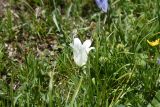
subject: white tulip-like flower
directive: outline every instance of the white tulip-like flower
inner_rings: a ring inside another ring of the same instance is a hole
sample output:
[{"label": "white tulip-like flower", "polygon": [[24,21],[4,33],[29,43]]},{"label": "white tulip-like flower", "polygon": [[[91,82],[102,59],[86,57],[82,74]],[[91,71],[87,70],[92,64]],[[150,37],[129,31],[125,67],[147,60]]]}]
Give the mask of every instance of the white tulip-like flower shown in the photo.
[{"label": "white tulip-like flower", "polygon": [[75,62],[78,66],[82,66],[86,64],[87,63],[88,55],[89,51],[96,48],[92,47],[90,47],[92,42],[92,41],[88,39],[89,40],[87,40],[82,44],[79,38],[74,38],[73,43],[70,44],[70,45],[73,49],[73,57]]}]

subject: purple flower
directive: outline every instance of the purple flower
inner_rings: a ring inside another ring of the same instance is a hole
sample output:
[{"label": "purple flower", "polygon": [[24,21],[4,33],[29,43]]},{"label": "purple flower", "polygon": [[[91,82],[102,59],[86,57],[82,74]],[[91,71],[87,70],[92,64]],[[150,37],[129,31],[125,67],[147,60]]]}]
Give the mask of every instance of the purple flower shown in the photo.
[{"label": "purple flower", "polygon": [[108,8],[108,0],[95,0],[97,5],[98,5],[98,6],[103,12],[107,12]]}]

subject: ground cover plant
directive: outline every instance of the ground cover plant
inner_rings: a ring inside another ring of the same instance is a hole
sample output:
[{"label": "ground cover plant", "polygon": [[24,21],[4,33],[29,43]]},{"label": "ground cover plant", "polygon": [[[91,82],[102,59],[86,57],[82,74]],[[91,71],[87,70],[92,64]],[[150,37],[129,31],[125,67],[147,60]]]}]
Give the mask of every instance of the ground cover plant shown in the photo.
[{"label": "ground cover plant", "polygon": [[160,38],[160,4],[159,0],[108,0],[108,4],[103,5],[99,4],[104,0],[7,0],[1,0],[0,3],[0,106],[3,107],[32,107],[30,106],[39,107],[111,107],[160,107],[160,56],[159,52]]}]

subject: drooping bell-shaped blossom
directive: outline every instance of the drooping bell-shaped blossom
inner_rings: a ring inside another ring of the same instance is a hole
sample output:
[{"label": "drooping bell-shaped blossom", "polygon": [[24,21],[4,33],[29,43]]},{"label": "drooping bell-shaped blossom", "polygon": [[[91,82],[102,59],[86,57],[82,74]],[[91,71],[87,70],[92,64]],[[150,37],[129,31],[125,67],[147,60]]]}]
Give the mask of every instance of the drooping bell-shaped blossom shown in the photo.
[{"label": "drooping bell-shaped blossom", "polygon": [[103,12],[107,12],[108,8],[108,0],[95,0],[95,1],[97,5]]},{"label": "drooping bell-shaped blossom", "polygon": [[90,39],[87,40],[82,44],[79,38],[74,38],[73,43],[70,44],[71,48],[72,46],[73,52],[73,58],[75,62],[78,66],[82,66],[86,64],[88,59],[88,55],[90,50],[94,49],[94,47],[90,47],[92,42]]}]

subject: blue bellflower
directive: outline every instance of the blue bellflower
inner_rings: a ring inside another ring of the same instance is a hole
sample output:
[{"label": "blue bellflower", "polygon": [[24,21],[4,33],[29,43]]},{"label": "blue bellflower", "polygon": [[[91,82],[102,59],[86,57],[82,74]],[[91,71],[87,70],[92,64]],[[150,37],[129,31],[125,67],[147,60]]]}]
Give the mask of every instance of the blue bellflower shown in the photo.
[{"label": "blue bellflower", "polygon": [[108,0],[95,0],[97,5],[98,5],[98,6],[103,12],[107,12],[108,8]]}]

